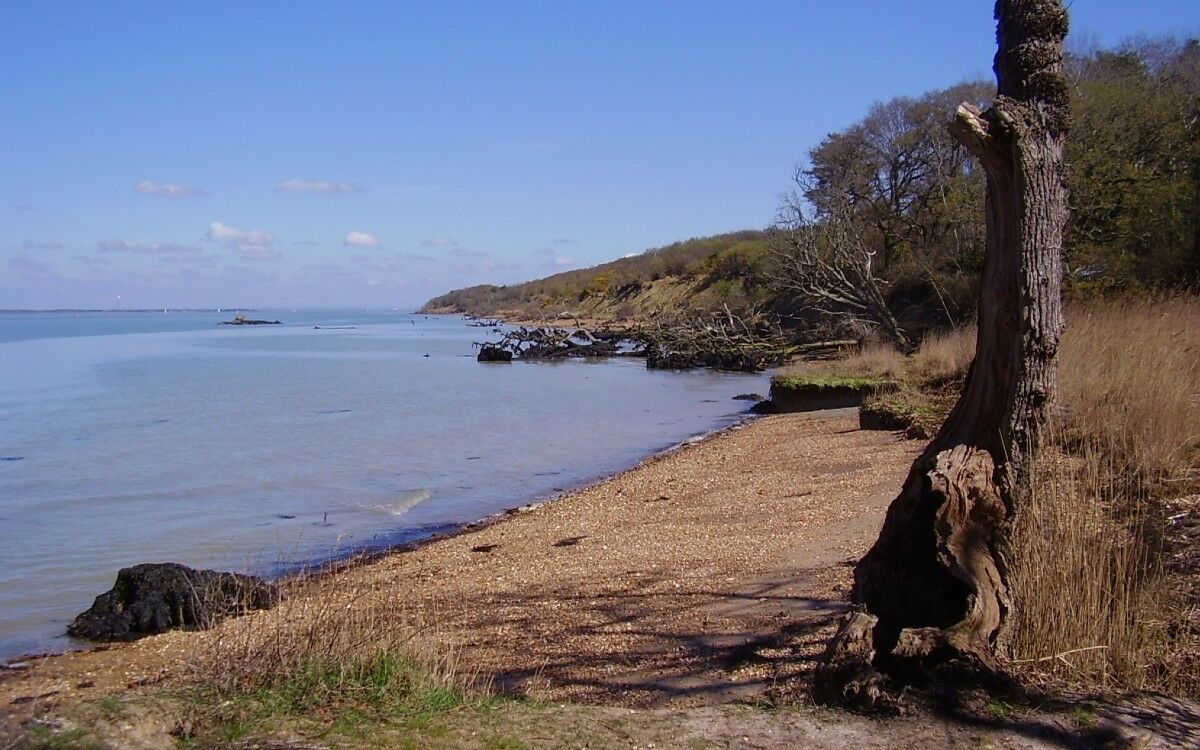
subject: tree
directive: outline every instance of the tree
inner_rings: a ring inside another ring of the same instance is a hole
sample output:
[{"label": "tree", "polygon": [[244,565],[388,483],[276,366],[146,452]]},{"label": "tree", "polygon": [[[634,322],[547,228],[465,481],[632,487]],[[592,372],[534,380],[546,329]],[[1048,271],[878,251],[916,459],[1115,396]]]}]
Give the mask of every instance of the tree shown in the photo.
[{"label": "tree", "polygon": [[1067,157],[1070,164],[1071,220],[1067,233],[1068,261],[1078,278],[1105,285],[1189,283],[1196,278],[1196,233],[1200,228],[1197,200],[1200,164],[1200,46],[1195,39],[1183,45],[1162,39],[1071,58],[1073,130],[1077,135],[1068,146]]},{"label": "tree", "polygon": [[960,105],[949,131],[981,162],[986,174],[986,245],[979,306],[977,353],[959,400],[936,437],[914,463],[899,495],[892,503],[877,541],[856,567],[853,600],[863,608],[849,616],[830,645],[815,687],[827,697],[874,704],[882,696],[880,670],[895,673],[960,666],[998,671],[1007,650],[1014,607],[1010,592],[1010,538],[1028,464],[1056,386],[1056,357],[1063,320],[1061,297],[1062,239],[1067,216],[1067,199],[1062,162],[1069,117],[1068,88],[1062,73],[1062,42],[1067,30],[1067,14],[1059,0],[998,0],[995,9],[998,49],[993,63],[998,85],[996,99],[985,113],[969,102]]},{"label": "tree", "polygon": [[770,281],[776,293],[798,299],[802,304],[819,309],[826,313],[880,326],[887,338],[903,350],[911,350],[911,342],[892,314],[882,290],[883,281],[879,279],[873,266],[877,252],[863,237],[863,229],[847,211],[829,215],[821,224],[805,221],[800,207],[792,207],[792,219],[782,222],[773,235],[776,267]]},{"label": "tree", "polygon": [[[983,179],[967,152],[944,128],[945,111],[961,101],[982,102],[992,98],[993,85],[971,81],[914,98],[902,97],[875,104],[864,118],[843,131],[830,134],[808,154],[807,164],[793,172],[794,192],[784,198],[780,211],[781,243],[776,247],[784,283],[775,285],[776,291],[797,296],[804,302],[827,313],[847,315],[878,325],[886,337],[904,344],[907,336],[889,308],[899,302],[908,305],[910,322],[918,326],[930,323],[930,313],[915,313],[911,305],[935,301],[948,324],[973,309],[974,286],[983,244],[983,220],[967,211],[982,199]],[[822,237],[840,236],[851,245],[814,256],[811,233],[794,231],[796,227],[818,226]],[[843,278],[801,279],[795,273],[821,265],[812,260],[837,261],[832,267]],[[857,276],[853,285],[846,285],[846,279]]]}]

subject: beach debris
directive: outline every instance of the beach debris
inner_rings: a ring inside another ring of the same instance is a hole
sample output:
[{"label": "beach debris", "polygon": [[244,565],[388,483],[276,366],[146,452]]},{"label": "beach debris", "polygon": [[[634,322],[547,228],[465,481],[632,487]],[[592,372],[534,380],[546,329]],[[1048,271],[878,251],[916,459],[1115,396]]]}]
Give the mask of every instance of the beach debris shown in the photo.
[{"label": "beach debris", "polygon": [[757,372],[783,363],[797,352],[796,345],[777,323],[760,316],[743,319],[726,308],[706,318],[657,319],[653,325],[638,331],[635,337],[643,344],[648,369],[688,369],[704,367],[730,371]]},{"label": "beach debris", "polygon": [[487,553],[492,551],[501,545],[494,543],[492,544],[487,544],[475,546],[470,549],[471,552],[480,553]]},{"label": "beach debris", "polygon": [[553,360],[569,358],[598,358],[618,355],[620,343],[629,340],[629,332],[608,329],[593,331],[581,326],[571,329],[551,327],[521,327],[503,333],[499,342],[478,342],[474,344],[479,350],[477,360],[481,362],[508,362],[514,359],[527,360]]},{"label": "beach debris", "polygon": [[281,598],[277,587],[254,576],[192,568],[176,563],[147,563],[121,569],[111,590],[98,596],[90,608],[77,616],[67,628],[67,633],[73,637],[96,641],[127,641],[173,629],[207,629],[223,618],[274,606]]},{"label": "beach debris", "polygon": [[499,344],[485,342],[479,345],[479,352],[477,356],[477,361],[482,362],[511,362],[513,358],[513,353]]},{"label": "beach debris", "polygon": [[575,546],[581,541],[587,538],[586,536],[575,536],[561,539],[553,543],[552,547],[562,547]]}]

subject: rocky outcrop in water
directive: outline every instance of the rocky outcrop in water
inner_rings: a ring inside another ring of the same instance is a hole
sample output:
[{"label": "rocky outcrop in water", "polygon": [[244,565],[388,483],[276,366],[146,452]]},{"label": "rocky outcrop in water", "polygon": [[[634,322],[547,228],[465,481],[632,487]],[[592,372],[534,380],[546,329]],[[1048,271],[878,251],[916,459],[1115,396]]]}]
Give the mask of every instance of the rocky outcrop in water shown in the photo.
[{"label": "rocky outcrop in water", "polygon": [[218,571],[194,569],[177,563],[147,563],[121,569],[112,590],[98,596],[90,608],[76,617],[68,627],[68,634],[77,638],[96,641],[127,641],[177,628],[202,629],[210,627],[223,618],[274,606],[279,600],[278,588],[257,577]]}]

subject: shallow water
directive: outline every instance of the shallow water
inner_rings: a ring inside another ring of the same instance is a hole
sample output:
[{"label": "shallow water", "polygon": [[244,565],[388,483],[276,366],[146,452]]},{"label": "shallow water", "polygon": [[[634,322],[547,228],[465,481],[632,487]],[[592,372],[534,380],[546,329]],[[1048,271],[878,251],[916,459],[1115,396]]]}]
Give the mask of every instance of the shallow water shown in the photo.
[{"label": "shallow water", "polygon": [[490,334],[457,318],[381,313],[262,311],[248,316],[284,320],[283,327],[217,327],[230,314],[213,312],[133,313],[0,313],[0,658],[71,645],[62,634],[68,621],[110,585],[118,568],[140,562],[172,560],[195,566],[266,573],[368,547],[382,547],[424,536],[632,465],[639,458],[735,420],[747,405],[731,396],[768,388],[764,375],[648,372],[641,361],[479,364],[470,345]]}]

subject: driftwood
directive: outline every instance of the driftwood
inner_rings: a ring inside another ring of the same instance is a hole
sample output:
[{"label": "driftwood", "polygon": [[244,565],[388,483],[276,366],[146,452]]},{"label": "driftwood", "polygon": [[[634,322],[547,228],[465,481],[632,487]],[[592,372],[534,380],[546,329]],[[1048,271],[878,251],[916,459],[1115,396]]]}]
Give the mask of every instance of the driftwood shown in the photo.
[{"label": "driftwood", "polygon": [[628,332],[605,330],[594,332],[582,327],[571,329],[541,327],[531,328],[524,326],[504,333],[498,342],[475,342],[474,346],[479,349],[478,361],[552,360],[576,357],[591,358],[612,356],[618,353],[619,344],[628,338]]},{"label": "driftwood", "polygon": [[740,371],[759,371],[782,363],[797,352],[797,348],[778,326],[761,319],[748,323],[726,309],[723,313],[717,314],[707,319],[695,319],[660,322],[637,333],[637,338],[645,347],[648,369],[684,369],[700,367]]},{"label": "driftwood", "polygon": [[653,324],[635,329],[608,329],[592,330],[578,323],[572,328],[546,327],[521,327],[504,332],[499,341],[474,343],[480,362],[557,360],[569,358],[599,358],[615,356],[645,357],[648,369],[687,369],[705,367],[724,370],[756,372],[781,364],[797,354],[816,359],[836,356],[847,349],[858,347],[858,342],[850,339],[798,344],[774,322],[762,317],[744,320],[726,309],[707,318],[659,320]]}]

